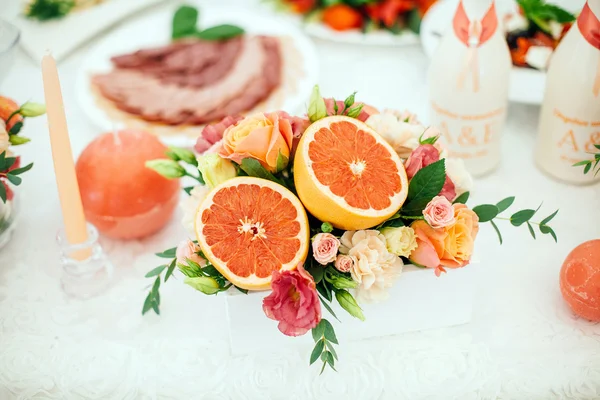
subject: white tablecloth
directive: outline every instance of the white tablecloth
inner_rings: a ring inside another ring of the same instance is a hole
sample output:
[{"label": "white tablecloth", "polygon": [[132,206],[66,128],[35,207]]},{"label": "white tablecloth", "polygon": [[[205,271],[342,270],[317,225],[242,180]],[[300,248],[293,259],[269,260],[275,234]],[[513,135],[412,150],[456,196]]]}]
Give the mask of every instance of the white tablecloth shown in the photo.
[{"label": "white tablecloth", "polygon": [[[20,225],[10,245],[0,252],[0,399],[24,398],[55,399],[408,399],[600,399],[600,326],[574,317],[561,298],[558,283],[559,268],[569,251],[581,242],[600,237],[600,186],[572,187],[552,181],[536,170],[532,157],[539,107],[511,105],[503,140],[503,163],[493,175],[476,181],[473,204],[499,200],[509,195],[517,195],[516,207],[535,207],[544,201],[541,217],[561,208],[553,224],[560,240],[556,245],[548,235],[533,241],[524,226],[518,229],[502,223],[506,243],[500,246],[490,225],[482,228],[477,245],[480,264],[470,267],[477,269],[474,316],[468,325],[339,345],[338,373],[328,372],[319,377],[317,367],[308,368],[309,348],[297,348],[256,356],[234,357],[228,356],[223,303],[218,297],[206,297],[173,280],[163,288],[162,316],[139,315],[148,282],[142,275],[159,262],[150,254],[177,242],[183,233],[176,219],[163,233],[144,241],[124,243],[103,242],[118,270],[114,287],[103,296],[84,302],[66,298],[60,289],[55,233],[62,222],[51,160],[45,117],[28,120],[24,133],[34,140],[19,149],[25,161],[35,161],[35,168],[26,174],[20,191],[22,210]],[[321,71],[319,83],[324,94],[342,97],[357,89],[359,99],[380,107],[409,108],[427,121],[426,59],[420,48],[362,48],[317,41]],[[59,65],[74,151],[78,154],[98,132],[86,118],[75,99],[75,72],[85,56],[85,47]],[[10,75],[0,87],[0,92],[21,101],[43,99],[40,68],[20,52]],[[428,293],[413,301],[428,301]]]}]

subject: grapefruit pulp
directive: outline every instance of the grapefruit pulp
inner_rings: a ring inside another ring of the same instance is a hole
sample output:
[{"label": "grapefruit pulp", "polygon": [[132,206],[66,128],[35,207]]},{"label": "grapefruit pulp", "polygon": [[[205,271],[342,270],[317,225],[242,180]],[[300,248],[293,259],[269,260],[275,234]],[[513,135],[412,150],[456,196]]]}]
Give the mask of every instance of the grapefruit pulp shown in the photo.
[{"label": "grapefruit pulp", "polygon": [[402,161],[392,147],[378,134],[364,123],[356,119],[344,116],[330,116],[313,123],[304,133],[299,143],[294,162],[294,180],[299,197],[308,211],[320,220],[330,222],[334,227],[346,230],[366,229],[377,225],[395,214],[401,207],[406,199],[408,190],[408,180]]},{"label": "grapefruit pulp", "polygon": [[292,270],[307,257],[309,243],[309,227],[306,213],[302,204],[296,196],[283,186],[268,180],[251,177],[238,177],[229,180],[213,189],[199,207],[196,216],[195,227],[198,243],[207,259],[234,285],[249,290],[269,289],[273,271]]}]

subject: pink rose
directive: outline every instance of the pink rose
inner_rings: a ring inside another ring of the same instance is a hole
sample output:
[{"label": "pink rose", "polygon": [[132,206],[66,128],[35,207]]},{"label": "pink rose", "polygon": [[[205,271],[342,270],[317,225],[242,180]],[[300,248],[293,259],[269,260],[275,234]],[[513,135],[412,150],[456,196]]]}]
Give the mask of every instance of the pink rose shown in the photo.
[{"label": "pink rose", "polygon": [[455,223],[454,210],[453,206],[447,198],[443,196],[436,196],[429,202],[423,211],[423,215],[427,223],[433,228],[443,228],[452,224]]},{"label": "pink rose", "polygon": [[335,268],[339,271],[345,273],[350,272],[352,268],[354,265],[354,259],[350,256],[341,254],[339,255],[338,255],[335,261]]},{"label": "pink rose", "polygon": [[268,318],[279,321],[278,328],[282,333],[288,336],[300,336],[317,326],[321,319],[321,308],[314,280],[310,274],[306,272],[301,264],[296,270],[279,272],[274,270],[271,285],[272,289],[272,293],[263,299],[263,310]]},{"label": "pink rose", "polygon": [[[404,165],[406,170],[408,179],[412,179],[417,172],[423,168],[435,162],[439,161],[440,157],[440,151],[433,145],[428,144],[424,145],[421,145],[411,153]],[[452,202],[456,197],[455,185],[446,174],[446,179],[440,195],[445,197]]]},{"label": "pink rose", "polygon": [[227,116],[217,123],[206,125],[203,129],[200,136],[198,138],[194,148],[197,153],[202,154],[214,145],[222,140],[223,134],[228,127],[244,118],[240,116]]},{"label": "pink rose", "polygon": [[[372,115],[380,113],[376,108],[363,103],[354,103],[350,108],[363,104],[363,108],[357,118],[358,119],[363,122],[364,122]],[[337,100],[338,110],[337,114],[335,111],[333,98],[324,98],[325,103],[327,112],[327,115],[342,115],[342,110],[344,110],[344,101]],[[347,114],[347,111],[343,114]]]},{"label": "pink rose", "polygon": [[336,256],[340,245],[340,241],[333,235],[329,233],[319,233],[313,237],[312,244],[313,251],[313,255],[316,261],[322,265],[326,265],[336,260]]},{"label": "pink rose", "polygon": [[188,259],[202,266],[206,265],[206,260],[196,253],[201,251],[200,247],[190,240],[189,239],[181,242],[178,246],[176,251],[177,263],[182,265],[187,266],[187,261]]}]

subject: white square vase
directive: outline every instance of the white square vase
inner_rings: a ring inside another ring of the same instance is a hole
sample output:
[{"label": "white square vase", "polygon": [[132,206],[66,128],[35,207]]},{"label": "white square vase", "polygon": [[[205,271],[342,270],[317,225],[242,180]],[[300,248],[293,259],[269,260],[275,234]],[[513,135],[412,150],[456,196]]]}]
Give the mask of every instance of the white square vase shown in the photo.
[{"label": "white square vase", "polygon": [[[393,335],[408,332],[464,324],[471,320],[473,300],[474,266],[452,270],[438,278],[432,269],[422,269],[411,266],[405,266],[403,273],[389,291],[390,295],[386,301],[372,304],[361,304],[366,319],[364,322],[352,317],[338,305],[334,298],[333,309],[341,323],[336,320],[326,309],[322,308],[322,315],[334,325],[338,338],[344,342]],[[280,348],[309,344],[313,342],[310,332],[300,337],[286,337],[277,328],[277,322],[267,318],[262,309],[262,301],[270,292],[251,292],[245,295],[237,291],[228,291],[225,298],[231,348],[232,355],[241,355],[268,350],[275,351]]]}]

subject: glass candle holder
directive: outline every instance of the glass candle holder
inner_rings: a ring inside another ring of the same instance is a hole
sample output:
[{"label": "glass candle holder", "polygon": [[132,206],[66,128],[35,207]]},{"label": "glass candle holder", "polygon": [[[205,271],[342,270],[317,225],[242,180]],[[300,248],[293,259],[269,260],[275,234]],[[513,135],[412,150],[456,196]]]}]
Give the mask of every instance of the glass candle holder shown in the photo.
[{"label": "glass candle holder", "polygon": [[59,230],[57,236],[57,241],[60,247],[62,268],[61,287],[66,294],[74,298],[85,299],[93,297],[102,293],[107,289],[111,282],[113,271],[113,266],[103,251],[98,241],[98,232],[94,225],[87,223],[88,241],[78,244],[72,244],[68,241],[64,228]]}]

